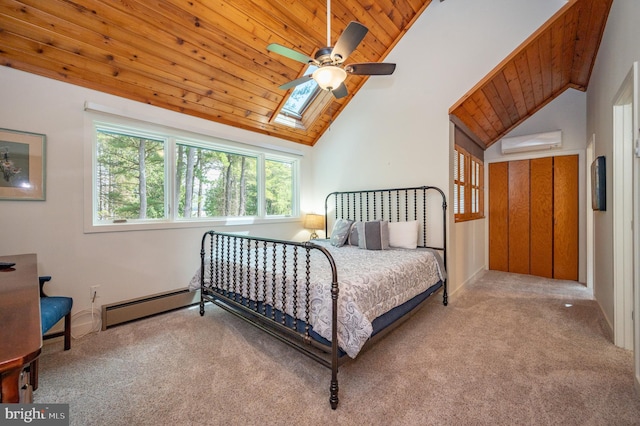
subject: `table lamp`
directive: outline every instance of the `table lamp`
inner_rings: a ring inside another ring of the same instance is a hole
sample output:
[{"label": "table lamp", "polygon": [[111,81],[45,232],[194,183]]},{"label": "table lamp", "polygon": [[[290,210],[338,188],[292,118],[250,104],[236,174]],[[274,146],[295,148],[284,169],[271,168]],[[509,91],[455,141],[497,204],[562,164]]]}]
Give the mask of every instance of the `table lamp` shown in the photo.
[{"label": "table lamp", "polygon": [[324,228],[324,216],[317,214],[306,214],[304,221],[304,227],[312,231],[311,236],[310,234],[310,239],[317,239],[318,235],[315,231]]}]

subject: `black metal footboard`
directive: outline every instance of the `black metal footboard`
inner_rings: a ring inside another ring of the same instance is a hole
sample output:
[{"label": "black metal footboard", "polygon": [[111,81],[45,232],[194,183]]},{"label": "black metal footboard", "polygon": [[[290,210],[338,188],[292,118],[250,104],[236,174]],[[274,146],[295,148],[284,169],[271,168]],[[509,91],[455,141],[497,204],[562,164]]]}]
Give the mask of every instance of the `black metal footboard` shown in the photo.
[{"label": "black metal footboard", "polygon": [[[210,231],[203,236],[201,247],[201,291],[200,314],[204,315],[205,302],[209,301],[247,321],[331,369],[330,400],[331,408],[336,409],[338,402],[338,386],[337,377],[339,352],[337,333],[337,303],[339,290],[336,266],[331,254],[323,247],[308,242],[302,243],[221,233]],[[315,252],[314,264],[319,264],[318,255],[326,259],[326,277],[331,280],[332,318],[331,341],[328,345],[313,338],[309,323],[310,316],[312,256]]]}]

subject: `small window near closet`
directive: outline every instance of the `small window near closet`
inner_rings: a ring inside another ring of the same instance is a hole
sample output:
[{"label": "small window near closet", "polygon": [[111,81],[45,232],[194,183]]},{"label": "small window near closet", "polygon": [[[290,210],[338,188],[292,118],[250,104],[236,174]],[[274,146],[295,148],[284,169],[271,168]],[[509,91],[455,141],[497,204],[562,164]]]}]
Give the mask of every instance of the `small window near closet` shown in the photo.
[{"label": "small window near closet", "polygon": [[454,196],[453,205],[456,222],[484,218],[484,169],[482,161],[475,157],[459,146],[455,146],[454,173]]}]

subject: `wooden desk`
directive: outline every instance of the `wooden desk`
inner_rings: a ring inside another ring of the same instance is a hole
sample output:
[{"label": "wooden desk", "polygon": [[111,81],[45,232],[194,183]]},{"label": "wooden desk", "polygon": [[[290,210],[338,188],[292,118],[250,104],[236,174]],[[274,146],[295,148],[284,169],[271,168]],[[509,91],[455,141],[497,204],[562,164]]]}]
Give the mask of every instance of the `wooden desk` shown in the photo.
[{"label": "wooden desk", "polygon": [[40,301],[36,254],[24,254],[12,256],[0,256],[0,262],[13,262],[17,264],[10,270],[0,270],[0,403],[15,403],[20,402],[20,376],[25,366],[36,360],[42,349],[42,338],[40,316]]}]

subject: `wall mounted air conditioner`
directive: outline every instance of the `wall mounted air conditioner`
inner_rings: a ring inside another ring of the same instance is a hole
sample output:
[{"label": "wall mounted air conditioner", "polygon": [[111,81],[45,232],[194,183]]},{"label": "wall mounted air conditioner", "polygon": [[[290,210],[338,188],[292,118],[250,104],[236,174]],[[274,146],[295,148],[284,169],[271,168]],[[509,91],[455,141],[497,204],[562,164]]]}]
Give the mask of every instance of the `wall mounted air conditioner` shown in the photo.
[{"label": "wall mounted air conditioner", "polygon": [[556,149],[562,147],[562,133],[559,129],[558,131],[548,132],[522,136],[505,138],[501,139],[501,144],[502,154],[506,154],[524,152]]}]

